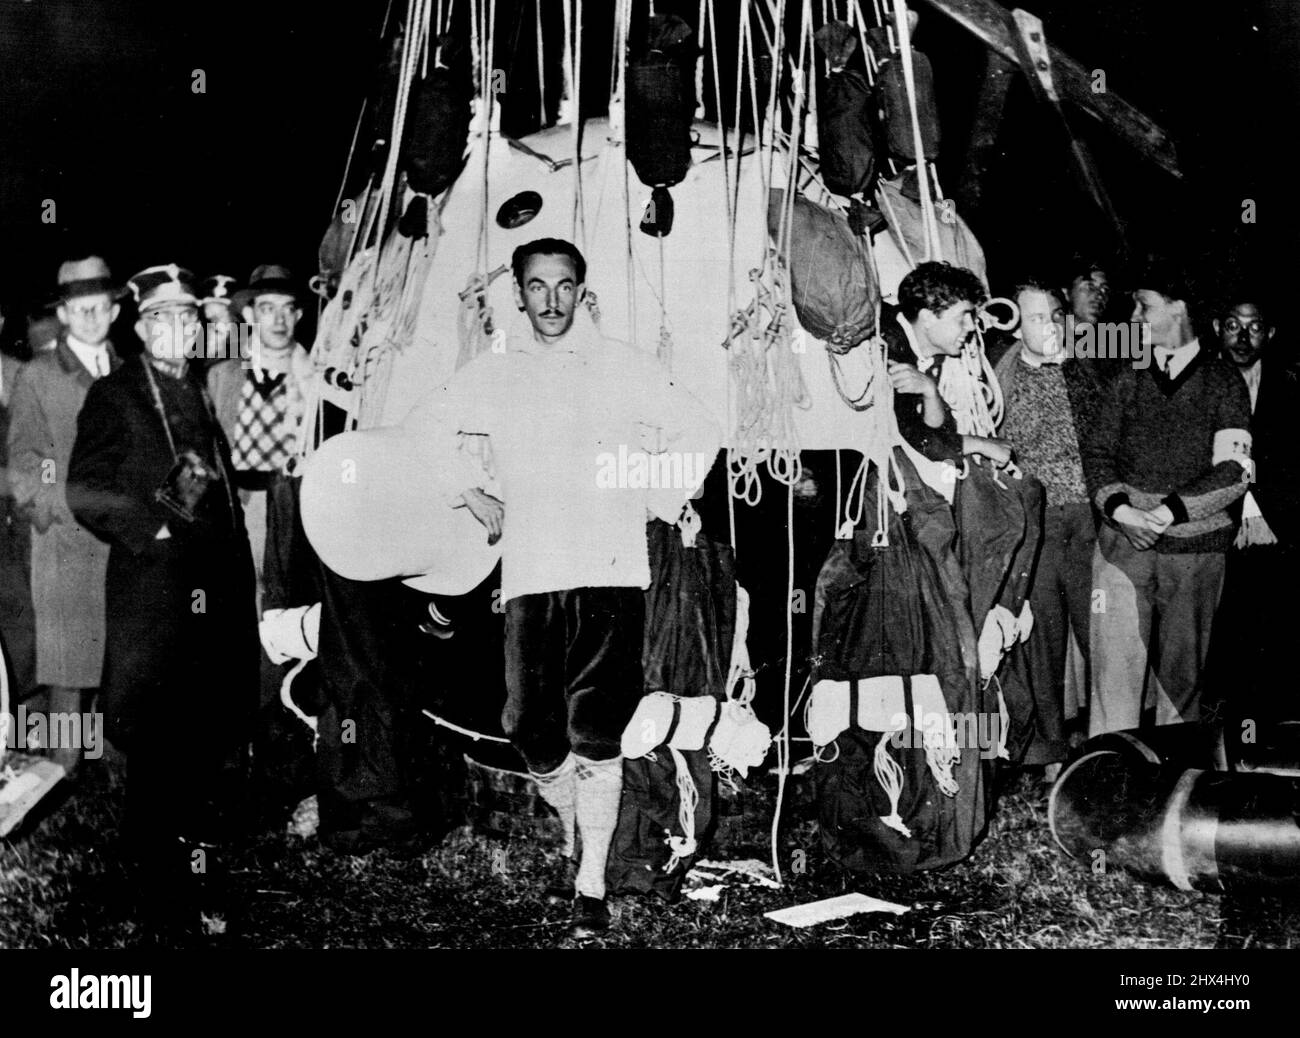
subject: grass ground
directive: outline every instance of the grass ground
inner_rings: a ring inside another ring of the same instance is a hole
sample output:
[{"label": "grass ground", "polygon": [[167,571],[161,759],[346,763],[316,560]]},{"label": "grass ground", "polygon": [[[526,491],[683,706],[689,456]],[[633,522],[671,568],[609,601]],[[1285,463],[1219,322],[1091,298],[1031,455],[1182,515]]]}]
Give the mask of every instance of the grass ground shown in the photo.
[{"label": "grass ground", "polygon": [[[803,872],[787,869],[787,887],[779,891],[739,882],[726,885],[715,903],[684,899],[674,905],[634,898],[613,899],[616,929],[599,943],[622,948],[847,947],[897,948],[1205,948],[1249,945],[1300,946],[1300,924],[1274,903],[1246,905],[1216,896],[1157,888],[1120,873],[1097,876],[1064,856],[1053,844],[1046,823],[1047,791],[1029,775],[1012,773],[1004,783],[998,815],[989,834],[969,860],[947,870],[910,877],[844,876],[822,858],[807,798],[796,791],[783,840],[783,861],[792,864],[803,850]],[[539,895],[555,839],[545,826],[516,834],[485,832],[461,825],[418,858],[401,860],[381,850],[362,858],[333,854],[314,837],[271,835],[237,850],[231,864],[237,907],[222,945],[259,948],[478,948],[566,946],[567,909],[548,905]],[[0,948],[116,948],[136,945],[142,936],[120,896],[125,872],[115,852],[121,790],[104,768],[95,768],[14,839],[0,841]],[[757,787],[727,801],[711,859],[766,859],[771,793]],[[910,907],[902,916],[870,914],[796,931],[762,918],[765,911],[857,890]]]}]

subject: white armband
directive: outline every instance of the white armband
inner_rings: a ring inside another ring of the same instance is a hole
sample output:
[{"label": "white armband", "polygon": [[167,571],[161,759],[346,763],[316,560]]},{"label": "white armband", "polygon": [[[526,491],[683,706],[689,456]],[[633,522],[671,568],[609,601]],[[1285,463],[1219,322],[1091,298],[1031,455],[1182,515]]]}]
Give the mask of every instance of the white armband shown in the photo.
[{"label": "white armband", "polygon": [[1253,481],[1253,463],[1251,457],[1252,437],[1247,429],[1221,429],[1214,436],[1212,456],[1212,465],[1217,465],[1225,461],[1234,461],[1241,465],[1244,471],[1246,481]]}]

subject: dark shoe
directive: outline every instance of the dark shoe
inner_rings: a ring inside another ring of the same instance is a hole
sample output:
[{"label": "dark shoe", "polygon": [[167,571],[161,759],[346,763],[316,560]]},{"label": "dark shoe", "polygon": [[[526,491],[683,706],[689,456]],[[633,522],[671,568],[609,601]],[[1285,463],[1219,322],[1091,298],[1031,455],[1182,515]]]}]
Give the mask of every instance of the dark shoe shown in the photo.
[{"label": "dark shoe", "polygon": [[579,894],[573,900],[573,919],[569,929],[569,936],[576,939],[590,938],[604,933],[610,929],[610,917],[606,901]]},{"label": "dark shoe", "polygon": [[559,864],[550,882],[545,889],[544,896],[547,901],[567,904],[573,901],[576,893],[575,886],[577,871],[577,862],[570,858],[564,856]]}]

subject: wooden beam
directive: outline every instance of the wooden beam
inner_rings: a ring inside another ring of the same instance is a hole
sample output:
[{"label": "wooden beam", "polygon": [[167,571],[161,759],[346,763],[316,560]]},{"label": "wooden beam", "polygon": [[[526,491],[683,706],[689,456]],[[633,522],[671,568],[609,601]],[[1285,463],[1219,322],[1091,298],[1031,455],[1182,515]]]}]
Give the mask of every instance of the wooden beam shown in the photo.
[{"label": "wooden beam", "polygon": [[1038,103],[1055,115],[1057,124],[1067,140],[1074,170],[1081,185],[1101,213],[1108,219],[1120,243],[1125,244],[1125,228],[1109,197],[1095,162],[1085,142],[1075,135],[1061,107],[1054,79],[1051,49],[1041,22],[1037,17],[1018,8],[1012,13],[1016,32],[1013,38],[1020,66]]},{"label": "wooden beam", "polygon": [[[1174,144],[1165,131],[1140,111],[1113,92],[1093,93],[1092,74],[1059,48],[1052,46],[1050,52],[1056,86],[1062,98],[1075,105],[1113,132],[1143,156],[1175,177],[1182,178]],[[1017,60],[1014,25],[1010,13],[994,0],[918,0],[953,20],[1008,60]]]},{"label": "wooden beam", "polygon": [[988,49],[985,69],[977,98],[975,112],[962,180],[959,189],[959,198],[965,210],[978,211],[981,205],[983,182],[993,163],[1010,83],[1018,70],[1016,65],[993,49]]}]

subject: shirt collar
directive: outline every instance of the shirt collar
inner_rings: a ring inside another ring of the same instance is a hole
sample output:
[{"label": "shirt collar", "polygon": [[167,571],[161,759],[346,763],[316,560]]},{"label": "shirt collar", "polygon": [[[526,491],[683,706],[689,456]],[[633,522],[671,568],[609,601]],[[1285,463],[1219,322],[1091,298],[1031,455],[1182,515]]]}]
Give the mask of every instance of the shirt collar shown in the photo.
[{"label": "shirt collar", "polygon": [[251,343],[249,361],[250,369],[258,381],[264,381],[268,378],[276,377],[282,374],[292,373],[294,358],[300,346],[295,342],[290,346],[288,364],[284,371],[273,371],[264,365],[262,359],[262,347],[259,339],[255,337]]},{"label": "shirt collar", "polygon": [[80,363],[93,375],[97,377],[101,374],[98,359],[108,357],[108,347],[107,342],[94,346],[82,342],[69,334],[65,334],[65,339],[69,348]]},{"label": "shirt collar", "polygon": [[1053,355],[1043,355],[1037,354],[1030,350],[1021,339],[1020,360],[1028,366],[1037,369],[1047,366],[1058,366],[1063,364],[1066,358],[1066,353],[1064,349],[1058,349]]},{"label": "shirt collar", "polygon": [[1200,352],[1199,339],[1194,339],[1177,348],[1155,347],[1153,351],[1157,367],[1161,366],[1161,361],[1167,358],[1167,373],[1172,378],[1176,378]]},{"label": "shirt collar", "polygon": [[73,352],[79,356],[97,356],[100,354],[108,353],[108,342],[100,342],[98,346],[91,346],[90,343],[83,342],[78,338],[74,338],[72,333],[68,333],[68,345],[73,347]]},{"label": "shirt collar", "polygon": [[939,355],[923,356],[912,325],[905,317],[900,310],[896,315],[896,319],[903,330],[910,348],[917,360],[917,369],[924,373],[937,363]]},{"label": "shirt collar", "polygon": [[601,338],[598,331],[583,314],[578,313],[570,329],[562,339],[552,345],[545,345],[537,341],[530,323],[525,319],[516,321],[509,332],[510,348],[518,352],[542,357],[566,355],[586,355],[597,345]]}]

